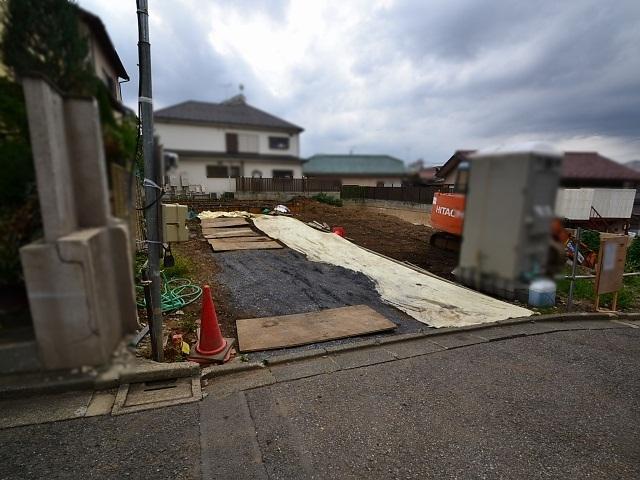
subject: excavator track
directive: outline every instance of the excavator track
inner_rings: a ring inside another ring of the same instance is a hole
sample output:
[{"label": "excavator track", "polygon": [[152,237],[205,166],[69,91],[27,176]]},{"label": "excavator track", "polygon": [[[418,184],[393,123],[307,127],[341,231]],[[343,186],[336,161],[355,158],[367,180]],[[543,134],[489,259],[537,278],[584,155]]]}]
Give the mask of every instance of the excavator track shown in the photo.
[{"label": "excavator track", "polygon": [[429,240],[430,245],[440,249],[456,253],[460,252],[461,242],[461,237],[445,232],[439,231],[432,234]]}]

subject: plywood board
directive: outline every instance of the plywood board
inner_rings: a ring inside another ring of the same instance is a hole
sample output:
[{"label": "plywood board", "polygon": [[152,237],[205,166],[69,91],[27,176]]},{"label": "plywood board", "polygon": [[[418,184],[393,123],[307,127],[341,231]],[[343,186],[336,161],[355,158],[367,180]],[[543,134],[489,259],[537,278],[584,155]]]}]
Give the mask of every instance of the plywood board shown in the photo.
[{"label": "plywood board", "polygon": [[607,236],[602,233],[600,246],[599,250],[596,279],[596,293],[600,294],[616,292],[622,288],[623,282],[623,276],[626,258],[628,237],[623,235]]},{"label": "plywood board", "polygon": [[259,236],[263,236],[259,233],[254,231],[249,228],[234,227],[234,228],[203,228],[203,234],[205,238],[221,238],[240,237]]},{"label": "plywood board", "polygon": [[238,241],[236,242],[228,241],[229,239],[211,239],[207,241],[212,247],[215,252],[242,250],[276,249],[283,248],[282,245],[275,241],[270,240],[257,242]]},{"label": "plywood board", "polygon": [[396,325],[374,310],[365,305],[357,305],[314,312],[274,317],[242,319],[236,321],[240,352],[258,351],[297,346],[395,329]]},{"label": "plywood board", "polygon": [[248,222],[246,218],[219,218],[215,219],[206,219],[202,220],[202,224],[203,228],[220,228],[227,227],[248,226]]},{"label": "plywood board", "polygon": [[224,238],[214,239],[220,242],[236,243],[241,242],[268,242],[273,240],[265,236],[260,236],[256,236],[246,237],[247,236],[239,237]]}]

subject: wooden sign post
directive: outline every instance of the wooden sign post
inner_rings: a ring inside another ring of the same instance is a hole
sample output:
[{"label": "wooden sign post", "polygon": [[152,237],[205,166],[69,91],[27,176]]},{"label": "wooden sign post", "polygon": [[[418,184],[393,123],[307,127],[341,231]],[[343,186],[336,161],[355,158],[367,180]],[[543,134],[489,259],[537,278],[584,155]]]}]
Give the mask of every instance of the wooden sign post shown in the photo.
[{"label": "wooden sign post", "polygon": [[628,241],[628,237],[624,235],[611,235],[601,234],[601,241],[596,268],[595,291],[595,311],[605,311],[599,308],[600,294],[613,293],[613,298],[611,311],[615,311],[617,307],[618,292],[622,288],[623,282],[623,277]]}]

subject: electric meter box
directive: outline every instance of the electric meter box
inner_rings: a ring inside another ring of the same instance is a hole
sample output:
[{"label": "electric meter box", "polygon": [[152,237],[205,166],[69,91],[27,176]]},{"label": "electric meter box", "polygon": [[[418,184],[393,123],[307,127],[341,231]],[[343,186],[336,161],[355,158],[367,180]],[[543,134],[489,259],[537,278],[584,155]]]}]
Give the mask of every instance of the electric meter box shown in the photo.
[{"label": "electric meter box", "polygon": [[546,146],[537,144],[533,149],[515,149],[475,154],[470,157],[470,171],[467,191],[462,241],[459,263],[456,273],[462,282],[476,289],[507,298],[527,301],[529,282],[545,274],[550,244],[550,225],[554,215],[554,208],[561,170],[562,154]]},{"label": "electric meter box", "polygon": [[189,232],[186,223],[188,208],[186,205],[172,204],[162,204],[163,232],[163,242],[168,243],[181,242],[189,239]]}]

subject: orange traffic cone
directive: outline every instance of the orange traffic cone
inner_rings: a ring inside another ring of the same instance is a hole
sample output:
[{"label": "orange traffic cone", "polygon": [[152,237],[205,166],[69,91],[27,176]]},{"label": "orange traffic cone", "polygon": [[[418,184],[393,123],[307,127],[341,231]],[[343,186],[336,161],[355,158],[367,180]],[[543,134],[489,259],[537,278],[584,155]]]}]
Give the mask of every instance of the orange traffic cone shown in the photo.
[{"label": "orange traffic cone", "polygon": [[200,336],[196,348],[197,352],[203,355],[214,355],[220,352],[226,347],[227,343],[222,336],[218,322],[217,316],[211,295],[209,285],[203,286]]},{"label": "orange traffic cone", "polygon": [[203,285],[202,300],[201,323],[200,327],[199,338],[195,348],[195,352],[188,359],[201,363],[205,363],[214,362],[223,363],[229,359],[230,351],[235,339],[227,339],[222,336],[218,321],[209,286]]}]

